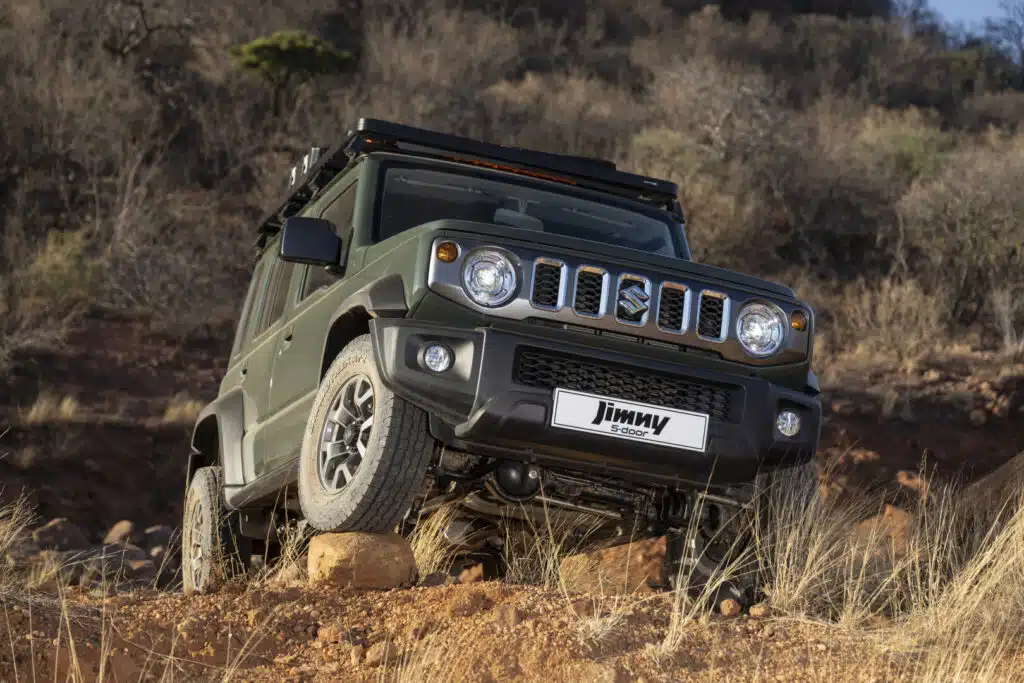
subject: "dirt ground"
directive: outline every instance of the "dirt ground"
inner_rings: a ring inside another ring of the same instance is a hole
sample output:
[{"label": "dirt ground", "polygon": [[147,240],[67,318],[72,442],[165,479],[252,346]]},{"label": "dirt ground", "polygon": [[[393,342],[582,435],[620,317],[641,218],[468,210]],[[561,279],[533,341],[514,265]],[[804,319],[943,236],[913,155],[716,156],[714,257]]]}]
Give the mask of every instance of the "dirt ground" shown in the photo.
[{"label": "dirt ground", "polygon": [[237,680],[255,683],[351,681],[588,681],[613,683],[631,681],[886,681],[919,680],[921,663],[915,654],[894,649],[884,630],[874,634],[788,620],[714,616],[681,626],[676,645],[665,647],[673,608],[667,595],[600,603],[591,598],[488,582],[465,585],[372,592],[287,588],[233,589],[209,596],[187,598],[179,594],[140,593],[101,600],[71,597],[72,606],[63,621],[46,605],[8,609],[0,628],[0,641],[12,644],[0,654],[0,676],[5,680],[67,680],[69,675],[92,681],[102,674],[112,681],[169,680]]},{"label": "dirt ground", "polygon": [[[921,679],[920,657],[894,646],[884,629],[876,633],[777,619],[710,617],[672,630],[670,598],[665,593],[616,601],[490,582],[379,592],[315,590],[303,586],[232,588],[216,595],[186,598],[179,593],[145,590],[109,597],[74,588],[60,602],[52,594],[0,596],[5,615],[0,624],[0,680],[205,680],[274,681],[474,680],[575,681],[781,680],[886,681]],[[137,322],[95,317],[58,352],[24,359],[0,403],[0,478],[4,501],[27,492],[41,523],[66,516],[96,544],[119,520],[130,520],[139,528],[179,525],[191,412],[216,394],[227,338],[183,343],[151,334]],[[1024,367],[994,355],[964,352],[905,366],[864,358],[849,358],[833,363],[822,377],[827,418],[819,457],[830,473],[827,485],[836,492],[873,489],[898,508],[928,485],[920,469],[972,481],[1024,450]],[[44,391],[55,407],[38,409]],[[669,633],[678,638],[663,648]]]}]

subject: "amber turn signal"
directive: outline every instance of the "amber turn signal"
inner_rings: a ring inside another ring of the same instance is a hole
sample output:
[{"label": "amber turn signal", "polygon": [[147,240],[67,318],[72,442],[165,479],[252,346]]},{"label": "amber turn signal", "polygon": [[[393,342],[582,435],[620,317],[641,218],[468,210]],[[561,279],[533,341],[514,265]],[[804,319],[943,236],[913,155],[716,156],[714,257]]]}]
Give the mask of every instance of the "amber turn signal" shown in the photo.
[{"label": "amber turn signal", "polygon": [[806,314],[801,311],[795,311],[791,317],[791,326],[794,330],[803,331],[807,329],[808,321]]},{"label": "amber turn signal", "polygon": [[442,242],[437,246],[436,253],[438,259],[443,262],[448,263],[453,262],[458,257],[458,246],[452,242]]}]

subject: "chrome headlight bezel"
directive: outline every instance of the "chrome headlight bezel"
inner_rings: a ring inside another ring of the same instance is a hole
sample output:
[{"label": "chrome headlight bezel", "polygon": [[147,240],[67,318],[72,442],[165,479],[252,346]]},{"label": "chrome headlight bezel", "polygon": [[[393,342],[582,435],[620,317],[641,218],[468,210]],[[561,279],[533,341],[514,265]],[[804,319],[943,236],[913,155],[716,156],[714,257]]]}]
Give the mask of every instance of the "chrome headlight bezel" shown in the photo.
[{"label": "chrome headlight bezel", "polygon": [[[756,358],[767,358],[775,355],[784,349],[787,340],[788,320],[781,308],[775,304],[767,301],[753,301],[745,304],[740,310],[736,319],[735,330],[736,338],[745,353]],[[767,320],[773,329],[769,345],[761,349],[751,346],[748,341],[746,325],[752,316],[760,316],[763,320]]]},{"label": "chrome headlight bezel", "polygon": [[[460,270],[460,280],[463,291],[472,302],[479,306],[487,308],[496,308],[506,305],[515,299],[521,280],[517,263],[506,251],[492,247],[483,247],[468,253],[464,258]],[[481,277],[487,277],[484,273],[485,268],[489,271],[497,286],[496,291],[491,295],[480,291],[482,284]]]}]

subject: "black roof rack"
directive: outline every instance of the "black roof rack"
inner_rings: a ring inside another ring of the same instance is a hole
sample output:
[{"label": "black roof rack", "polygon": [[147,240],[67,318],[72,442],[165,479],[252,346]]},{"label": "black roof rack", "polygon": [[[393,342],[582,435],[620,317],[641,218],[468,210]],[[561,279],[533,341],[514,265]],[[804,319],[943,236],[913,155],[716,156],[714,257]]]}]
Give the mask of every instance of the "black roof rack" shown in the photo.
[{"label": "black roof rack", "polygon": [[504,146],[375,119],[362,118],[343,140],[331,148],[313,147],[300,164],[292,168],[286,199],[260,223],[258,246],[262,246],[269,235],[276,233],[286,218],[299,212],[339,173],[362,154],[377,150],[440,158],[499,169],[610,192],[654,204],[673,211],[677,206],[678,186],[674,183],[618,170],[613,162],[601,159],[557,154]]}]

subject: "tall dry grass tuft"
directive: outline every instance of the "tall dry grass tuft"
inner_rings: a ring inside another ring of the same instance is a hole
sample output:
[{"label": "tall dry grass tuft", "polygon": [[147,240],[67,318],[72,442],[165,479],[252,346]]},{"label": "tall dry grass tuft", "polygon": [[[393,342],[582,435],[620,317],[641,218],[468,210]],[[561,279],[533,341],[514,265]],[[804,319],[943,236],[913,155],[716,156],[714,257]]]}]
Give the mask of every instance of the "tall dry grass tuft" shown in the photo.
[{"label": "tall dry grass tuft", "polygon": [[[793,470],[762,491],[751,526],[754,552],[760,566],[763,592],[778,615],[847,630],[875,640],[879,648],[902,657],[908,676],[915,680],[1012,680],[1018,673],[1012,661],[1024,651],[1024,554],[1024,500],[992,501],[964,499],[957,484],[931,482],[927,493],[910,512],[902,529],[881,523],[881,506],[864,496],[852,501],[821,496],[815,479],[802,470]],[[705,618],[712,590],[735,575],[736,562],[717,567],[699,597],[676,591],[674,613],[663,641],[651,649],[658,657],[678,650],[688,624]],[[681,570],[677,585],[687,585]]]},{"label": "tall dry grass tuft", "polygon": [[458,517],[458,503],[450,503],[435,510],[424,518],[417,521],[415,528],[409,538],[419,574],[423,576],[436,573],[449,574],[456,559],[456,550],[445,534]]},{"label": "tall dry grass tuft", "polygon": [[532,584],[548,589],[557,588],[563,584],[562,563],[565,558],[584,551],[603,524],[602,520],[585,513],[554,510],[542,500],[540,514],[533,508],[519,506],[507,510],[503,525],[506,534],[504,547],[506,568],[506,581],[513,584]]}]

